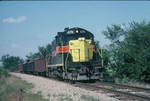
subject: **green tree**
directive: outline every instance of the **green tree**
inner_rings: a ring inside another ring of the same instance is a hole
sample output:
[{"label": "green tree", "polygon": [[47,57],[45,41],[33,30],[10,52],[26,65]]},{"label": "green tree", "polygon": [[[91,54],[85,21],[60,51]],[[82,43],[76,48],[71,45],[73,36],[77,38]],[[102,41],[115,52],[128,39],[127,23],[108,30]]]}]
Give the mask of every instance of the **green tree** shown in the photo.
[{"label": "green tree", "polygon": [[[125,48],[123,52],[125,58],[122,60],[124,64],[126,64],[127,71],[126,75],[130,78],[132,79],[133,78],[140,81],[142,76],[146,76],[150,75],[150,22],[146,23],[144,20],[143,22],[139,23],[134,22],[130,23],[130,27],[127,36],[125,37],[124,44],[121,46]],[[148,78],[143,78],[146,79]],[[147,81],[149,80],[144,80]],[[129,68],[127,67],[131,67]]]},{"label": "green tree", "polygon": [[97,39],[96,41],[95,39],[94,44],[96,48],[100,48],[100,43]]},{"label": "green tree", "polygon": [[[130,81],[131,79],[138,80],[143,80],[140,78],[144,77],[144,79],[146,79],[145,81],[149,81],[145,78],[146,76],[147,78],[149,74],[150,76],[150,43],[150,22],[147,23],[144,21],[140,23],[133,22],[129,24],[129,28],[123,31],[124,30],[120,30],[122,31],[115,29],[114,25],[111,27],[107,28],[107,30],[102,33],[112,42],[109,48],[110,60],[111,60],[109,65],[113,71],[115,71],[117,77],[122,78],[128,78]],[[118,40],[120,36],[124,36],[124,38],[122,41]],[[121,28],[121,25],[120,27],[117,28]],[[121,33],[123,34],[120,34]],[[108,37],[109,36],[111,37]]]},{"label": "green tree", "polygon": [[38,52],[36,53],[31,53],[33,52],[29,53],[30,54],[26,56],[27,60],[32,60],[37,58],[44,57],[48,55],[51,55],[51,44],[47,44],[46,46],[38,46]]},{"label": "green tree", "polygon": [[39,52],[35,53],[30,52],[29,55],[26,56],[27,60],[32,60],[38,58],[42,57],[41,56],[41,54]]},{"label": "green tree", "polygon": [[[107,27],[106,29],[107,30],[102,32],[105,36],[106,38],[110,40],[112,44],[117,43],[118,42],[120,37],[126,34],[126,30],[125,29],[121,27],[121,25],[112,24],[112,26],[111,27]],[[123,26],[125,26],[124,24]]]},{"label": "green tree", "polygon": [[24,60],[19,57],[13,56],[9,56],[11,55],[7,54],[2,56],[0,61],[1,61],[4,68],[9,70],[12,71],[16,71],[18,68],[18,64],[22,62],[24,62],[22,61]]},{"label": "green tree", "polygon": [[52,51],[52,45],[51,44],[47,44],[45,48],[46,48],[46,55],[51,55]]}]

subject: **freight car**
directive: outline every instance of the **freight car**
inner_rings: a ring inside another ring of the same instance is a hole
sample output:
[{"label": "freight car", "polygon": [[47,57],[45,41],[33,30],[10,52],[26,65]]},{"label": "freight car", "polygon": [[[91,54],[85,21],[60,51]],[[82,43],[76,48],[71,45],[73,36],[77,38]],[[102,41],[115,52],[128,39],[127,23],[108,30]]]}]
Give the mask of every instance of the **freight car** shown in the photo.
[{"label": "freight car", "polygon": [[44,56],[43,58],[41,58],[29,61],[22,63],[18,65],[18,70],[22,73],[28,73],[32,74],[45,75],[46,73],[46,64]]},{"label": "freight car", "polygon": [[[29,62],[24,63],[22,67],[24,68],[19,70],[23,70],[23,72],[32,72],[29,70],[32,69],[34,74],[35,72],[39,73],[40,72],[45,73],[49,77],[59,77],[64,79],[65,80],[77,81],[78,80],[95,80],[99,79],[102,73],[103,62],[102,57],[102,51],[95,46],[94,39],[94,35],[90,32],[86,30],[81,28],[76,27],[74,28],[70,28],[72,29],[67,28],[62,32],[58,32],[55,38],[52,42],[52,55],[50,56],[46,56],[44,60],[45,61],[45,65],[43,64],[41,65],[40,63],[38,64],[42,66],[38,68],[45,68],[42,70],[36,69],[37,67],[35,64],[39,62],[41,61],[39,61],[33,60]],[[33,64],[33,68],[32,66],[31,64]],[[20,67],[18,68],[21,68],[21,64]],[[28,68],[29,65],[30,69]],[[28,70],[24,69],[27,68]]]}]

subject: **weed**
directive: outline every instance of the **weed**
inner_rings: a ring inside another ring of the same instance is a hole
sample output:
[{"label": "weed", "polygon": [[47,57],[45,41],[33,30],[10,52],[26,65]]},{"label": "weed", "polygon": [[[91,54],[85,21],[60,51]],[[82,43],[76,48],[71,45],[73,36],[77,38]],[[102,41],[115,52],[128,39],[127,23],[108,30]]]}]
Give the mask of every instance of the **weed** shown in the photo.
[{"label": "weed", "polygon": [[63,94],[53,94],[53,97],[57,97],[58,99],[58,101],[73,101],[73,98],[72,100],[71,95]]},{"label": "weed", "polygon": [[67,95],[64,101],[73,101],[73,99],[68,96]]},{"label": "weed", "polygon": [[70,95],[64,94],[59,94],[59,101],[73,101],[73,100]]},{"label": "weed", "polygon": [[47,99],[43,99],[41,93],[41,92],[36,93],[38,94],[27,93],[28,90],[34,87],[35,86],[31,83],[29,83],[26,81],[21,80],[19,77],[11,76],[9,74],[7,70],[0,68],[0,101],[48,101]]},{"label": "weed", "polygon": [[58,96],[65,96],[65,94],[58,94]]},{"label": "weed", "polygon": [[52,95],[50,94],[46,95],[49,97]]},{"label": "weed", "polygon": [[53,97],[57,97],[57,95],[55,94],[53,94]]},{"label": "weed", "polygon": [[1,83],[0,90],[1,88],[0,93],[0,101],[21,101],[23,99],[23,95],[25,92],[25,88],[21,85],[23,84],[20,80],[20,79],[13,77],[15,76],[11,76],[7,78],[5,78],[5,81],[2,85]]},{"label": "weed", "polygon": [[9,71],[1,67],[0,68],[0,80],[2,77],[6,77],[10,76],[9,72],[7,72]]},{"label": "weed", "polygon": [[82,99],[86,101],[99,101],[99,100],[92,97],[93,96],[82,95],[81,98]]},{"label": "weed", "polygon": [[41,94],[37,93],[38,94],[28,93],[27,93],[24,98],[24,101],[50,101],[48,99],[44,99]]},{"label": "weed", "polygon": [[29,89],[34,88],[34,85],[31,83],[26,82],[28,81],[24,81],[24,83],[27,89],[28,88]]},{"label": "weed", "polygon": [[37,94],[41,95],[41,91],[38,91]]}]

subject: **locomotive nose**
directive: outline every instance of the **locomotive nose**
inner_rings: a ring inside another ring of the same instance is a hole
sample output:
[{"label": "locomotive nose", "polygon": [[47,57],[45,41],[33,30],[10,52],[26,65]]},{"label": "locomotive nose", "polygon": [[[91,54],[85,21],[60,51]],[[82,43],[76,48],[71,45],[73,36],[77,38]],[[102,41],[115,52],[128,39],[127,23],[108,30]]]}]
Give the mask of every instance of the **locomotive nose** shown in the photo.
[{"label": "locomotive nose", "polygon": [[91,46],[91,43],[92,41],[88,39],[83,38],[85,37],[81,37],[79,38],[77,39],[79,40],[73,40],[69,41],[69,51],[72,57],[72,61],[75,62],[86,62],[90,60],[91,58],[92,60],[93,54],[93,49],[94,49],[92,44]]}]

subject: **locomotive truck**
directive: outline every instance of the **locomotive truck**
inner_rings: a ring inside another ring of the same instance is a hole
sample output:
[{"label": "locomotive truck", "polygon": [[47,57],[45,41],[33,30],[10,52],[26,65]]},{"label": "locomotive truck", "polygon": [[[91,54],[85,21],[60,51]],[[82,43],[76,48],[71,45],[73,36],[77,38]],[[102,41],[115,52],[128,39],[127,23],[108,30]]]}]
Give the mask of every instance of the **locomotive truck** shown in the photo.
[{"label": "locomotive truck", "polygon": [[94,39],[94,35],[90,32],[86,30],[81,28],[76,27],[74,28],[65,28],[63,32],[58,32],[51,44],[52,46],[52,55],[49,55],[45,57],[37,59],[22,63],[18,65],[19,69],[20,72],[38,74],[44,74],[49,77],[59,77],[65,80],[77,81],[82,80],[96,80],[100,78],[102,74],[103,64],[102,54],[102,50],[96,47]]}]

